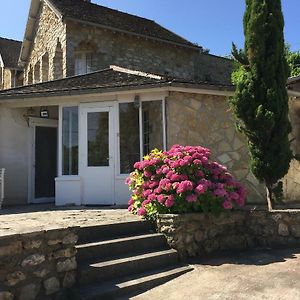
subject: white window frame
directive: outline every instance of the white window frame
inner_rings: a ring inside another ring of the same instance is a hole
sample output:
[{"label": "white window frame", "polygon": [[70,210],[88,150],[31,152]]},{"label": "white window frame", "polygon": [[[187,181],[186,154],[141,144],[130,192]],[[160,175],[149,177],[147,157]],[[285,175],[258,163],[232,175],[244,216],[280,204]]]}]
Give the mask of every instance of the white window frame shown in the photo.
[{"label": "white window frame", "polygon": [[[140,100],[139,111],[139,124],[140,146],[140,160],[144,159],[143,158],[143,130],[142,109],[142,103],[145,102],[161,101],[162,105],[162,115],[163,137],[163,149],[165,152],[167,145],[167,138],[166,117],[166,102],[165,97],[163,98],[156,98],[150,99],[152,98],[142,99]],[[123,179],[127,178],[129,174],[124,174],[120,173],[120,137],[119,108],[119,104],[122,103],[132,103],[135,101],[133,100],[120,100],[118,102],[116,118],[117,137],[116,149],[117,153],[116,158],[117,158],[116,163],[116,179]]]}]

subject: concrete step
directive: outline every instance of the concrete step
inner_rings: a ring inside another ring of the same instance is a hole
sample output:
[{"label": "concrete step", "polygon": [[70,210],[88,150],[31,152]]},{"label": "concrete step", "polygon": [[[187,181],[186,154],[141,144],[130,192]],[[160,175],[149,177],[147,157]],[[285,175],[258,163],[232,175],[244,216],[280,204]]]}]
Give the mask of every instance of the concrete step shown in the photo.
[{"label": "concrete step", "polygon": [[155,232],[154,226],[151,222],[145,221],[134,221],[132,222],[119,223],[113,224],[101,225],[95,226],[81,227],[79,231],[79,237],[78,244],[83,244],[111,239],[137,235],[151,233]]},{"label": "concrete step", "polygon": [[109,257],[116,256],[123,256],[130,253],[136,253],[145,251],[149,251],[157,249],[163,250],[169,248],[169,247],[163,234],[155,233],[153,234],[145,234],[116,239],[97,242],[78,245],[76,246],[77,250],[77,260],[80,264],[82,262],[91,263],[95,261],[103,261]]},{"label": "concrete step", "polygon": [[178,264],[178,255],[177,251],[172,249],[167,250],[151,252],[122,258],[117,258],[110,260],[96,263],[84,266],[83,265],[79,265],[78,283],[80,286],[84,286],[103,281],[107,281],[118,278],[149,271],[172,265]]},{"label": "concrete step", "polygon": [[177,266],[179,265],[166,268],[160,268],[153,272],[148,272],[136,274],[134,276],[126,277],[120,279],[102,283],[96,284],[73,292],[76,294],[75,299],[85,300],[114,299],[128,299],[128,298],[145,292],[150,289],[167,282],[175,278],[188,272],[193,270],[193,268],[189,266]]}]

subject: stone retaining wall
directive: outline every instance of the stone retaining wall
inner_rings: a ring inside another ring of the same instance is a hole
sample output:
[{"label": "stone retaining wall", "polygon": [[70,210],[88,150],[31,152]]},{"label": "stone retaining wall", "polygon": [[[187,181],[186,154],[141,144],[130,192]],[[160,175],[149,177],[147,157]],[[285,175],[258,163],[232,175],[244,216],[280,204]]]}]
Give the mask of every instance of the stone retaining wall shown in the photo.
[{"label": "stone retaining wall", "polygon": [[178,251],[181,258],[193,257],[228,250],[240,250],[258,247],[295,247],[300,246],[300,211],[280,211],[271,213],[266,211],[235,211],[223,213],[220,217],[204,214],[160,215],[157,221],[158,230],[166,236],[170,246]]},{"label": "stone retaining wall", "polygon": [[78,239],[78,227],[74,228],[69,228],[6,236],[0,237],[0,300],[26,300],[41,299],[45,300],[49,299],[66,299],[65,292],[75,284],[77,266],[75,245]]}]

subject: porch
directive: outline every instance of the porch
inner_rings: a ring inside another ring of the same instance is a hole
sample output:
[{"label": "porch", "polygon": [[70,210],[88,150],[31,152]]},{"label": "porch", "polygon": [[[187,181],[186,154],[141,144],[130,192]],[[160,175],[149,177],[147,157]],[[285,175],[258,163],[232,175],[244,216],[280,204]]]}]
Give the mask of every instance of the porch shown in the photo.
[{"label": "porch", "polygon": [[5,236],[13,234],[18,234],[27,233],[44,230],[58,229],[77,226],[84,227],[98,225],[121,223],[140,220],[139,218],[129,213],[126,208],[122,208],[114,206],[112,207],[61,207],[57,207],[53,204],[40,204],[38,205],[27,205],[1,209],[0,212],[0,236]]}]

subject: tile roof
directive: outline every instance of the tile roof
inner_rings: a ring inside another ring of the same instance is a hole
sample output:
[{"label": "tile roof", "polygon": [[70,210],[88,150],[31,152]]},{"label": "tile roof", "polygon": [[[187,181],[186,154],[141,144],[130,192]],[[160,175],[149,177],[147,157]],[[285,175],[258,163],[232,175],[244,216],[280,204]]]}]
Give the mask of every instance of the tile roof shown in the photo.
[{"label": "tile roof", "polygon": [[0,54],[2,58],[5,67],[12,68],[18,68],[18,61],[21,49],[22,42],[14,40],[4,38],[0,37]]},{"label": "tile roof", "polygon": [[56,95],[86,93],[93,91],[97,92],[106,91],[127,90],[134,89],[158,87],[176,85],[183,87],[188,87],[199,88],[199,84],[203,88],[214,90],[232,90],[233,86],[221,85],[218,83],[189,81],[172,78],[167,78],[159,75],[155,75],[138,71],[134,71],[115,66],[111,66],[110,68],[83,75],[75,76],[57,80],[34,84],[0,91],[0,98],[11,98],[40,96],[41,94],[49,96],[54,94]]},{"label": "tile roof", "polygon": [[119,11],[81,0],[49,0],[60,13],[66,18],[70,18],[82,21],[96,24],[110,28],[115,29],[153,38],[175,43],[177,44],[199,48],[199,47],[174,33],[168,30],[151,20]]}]

